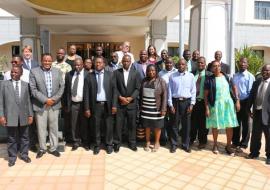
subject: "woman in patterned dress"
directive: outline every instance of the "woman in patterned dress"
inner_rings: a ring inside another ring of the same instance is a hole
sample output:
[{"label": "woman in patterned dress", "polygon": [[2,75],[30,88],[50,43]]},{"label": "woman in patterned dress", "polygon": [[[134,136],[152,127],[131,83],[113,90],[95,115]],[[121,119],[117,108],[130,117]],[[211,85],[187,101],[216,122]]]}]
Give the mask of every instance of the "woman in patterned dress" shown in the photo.
[{"label": "woman in patterned dress", "polygon": [[146,73],[146,78],[142,82],[140,93],[140,98],[141,122],[146,131],[146,144],[144,148],[145,152],[150,150],[150,137],[151,129],[154,129],[155,143],[152,152],[156,152],[160,146],[160,141],[161,130],[164,126],[164,118],[166,113],[167,105],[167,88],[166,84],[164,80],[158,76],[156,66],[151,64],[147,66]]},{"label": "woman in patterned dress", "polygon": [[[226,129],[227,143],[225,150],[229,155],[235,154],[231,147],[231,144],[233,132],[233,128],[238,126],[236,115],[236,111],[240,111],[240,105],[238,96],[237,91],[235,86],[232,86],[233,95],[231,95],[230,90],[230,85],[229,80],[227,76],[221,72],[221,67],[219,61],[214,61],[212,65],[212,69],[213,75],[206,80],[205,85],[205,90],[204,97],[206,109],[206,127],[212,129],[213,138],[214,140],[213,151],[214,155],[218,153],[218,144],[217,146],[218,130],[221,129]],[[236,107],[234,107],[234,103],[232,97],[236,100]]]}]

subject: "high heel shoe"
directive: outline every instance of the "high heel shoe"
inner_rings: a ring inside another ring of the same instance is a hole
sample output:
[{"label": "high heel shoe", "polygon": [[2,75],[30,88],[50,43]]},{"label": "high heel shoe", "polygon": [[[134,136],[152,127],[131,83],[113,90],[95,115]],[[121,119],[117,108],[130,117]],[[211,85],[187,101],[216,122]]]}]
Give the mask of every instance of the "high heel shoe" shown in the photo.
[{"label": "high heel shoe", "polygon": [[216,145],[214,145],[212,151],[214,154],[219,154],[218,146]]},{"label": "high heel shoe", "polygon": [[234,156],[235,154],[236,153],[232,150],[231,146],[226,146],[225,149],[226,153],[231,156]]}]

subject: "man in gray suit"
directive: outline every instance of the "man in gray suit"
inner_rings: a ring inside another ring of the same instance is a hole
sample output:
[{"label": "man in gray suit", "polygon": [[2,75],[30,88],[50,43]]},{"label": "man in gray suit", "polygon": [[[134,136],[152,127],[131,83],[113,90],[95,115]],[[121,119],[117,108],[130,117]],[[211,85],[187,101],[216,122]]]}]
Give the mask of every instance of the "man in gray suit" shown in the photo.
[{"label": "man in gray suit", "polygon": [[[7,147],[8,153],[8,163],[9,167],[14,166],[17,158],[18,151],[20,154],[20,158],[25,162],[30,164],[31,160],[28,156],[29,142],[28,126],[33,122],[33,114],[32,105],[30,101],[30,96],[28,83],[24,82],[20,78],[22,74],[22,67],[16,65],[12,67],[11,74],[12,79],[1,82],[0,99],[0,124],[5,127],[7,127],[8,137]],[[18,150],[19,146],[20,150]]]},{"label": "man in gray suit", "polygon": [[43,54],[41,59],[42,63],[40,67],[35,68],[31,70],[30,75],[30,87],[33,98],[33,108],[35,113],[35,117],[38,131],[38,136],[40,149],[39,150],[36,157],[39,158],[45,154],[47,149],[46,145],[47,125],[49,129],[48,131],[50,142],[50,148],[49,153],[59,158],[60,154],[57,150],[58,142],[58,120],[59,110],[61,107],[61,99],[64,89],[64,83],[61,72],[59,69],[52,67],[52,58],[51,54]]}]

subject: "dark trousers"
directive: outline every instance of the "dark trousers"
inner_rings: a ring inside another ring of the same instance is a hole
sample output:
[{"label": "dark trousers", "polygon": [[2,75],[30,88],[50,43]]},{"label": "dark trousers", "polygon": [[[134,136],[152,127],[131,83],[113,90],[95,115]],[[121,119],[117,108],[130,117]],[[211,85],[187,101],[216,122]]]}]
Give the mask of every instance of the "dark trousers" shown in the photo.
[{"label": "dark trousers", "polygon": [[205,144],[207,143],[207,139],[208,131],[210,131],[206,128],[206,124],[205,107],[204,101],[203,99],[201,100],[197,100],[195,106],[194,104],[193,110],[191,116],[191,124],[190,141],[191,145],[196,139],[198,135],[198,138],[199,144]]},{"label": "dark trousers", "polygon": [[[108,114],[109,112],[108,107],[107,109],[107,104],[103,102],[102,103],[98,102],[97,101],[95,108],[95,110],[92,116],[92,120],[94,129],[94,135],[95,139],[94,142],[94,146],[100,146],[101,142],[101,135],[102,129],[104,129],[106,130],[102,133],[105,134],[105,140],[106,146],[112,146],[113,142],[113,119],[112,115]],[[102,127],[102,124],[105,123],[105,127]]]},{"label": "dark trousers", "polygon": [[70,110],[69,112],[64,111],[63,115],[64,117],[64,131],[63,129],[65,139],[68,143],[72,142],[71,127],[71,114]]},{"label": "dark trousers", "polygon": [[[246,99],[240,101],[240,105],[241,109],[240,110],[237,114],[237,117],[239,125],[238,127],[233,128],[233,134],[232,143],[237,146],[242,146],[240,145],[248,146],[249,141],[250,137],[250,132],[248,120],[249,118],[248,109],[247,107],[248,99]],[[242,125],[242,138],[240,143],[240,128]]]},{"label": "dark trousers", "polygon": [[[114,132],[114,144],[116,145],[120,145],[122,141],[122,129],[124,125],[125,124],[126,124],[128,131],[128,142],[130,146],[136,146],[136,109],[128,109],[125,107],[123,108],[119,108],[117,109],[116,120],[116,124]],[[126,118],[126,123],[125,121]]]},{"label": "dark trousers", "polygon": [[[8,138],[7,141],[7,147],[9,159],[9,161],[14,162],[16,161],[18,151],[20,152],[20,156],[23,158],[27,157],[28,156],[29,142],[29,130],[28,126],[20,126],[16,127],[7,127]],[[18,149],[19,146],[19,151]]]},{"label": "dark trousers", "polygon": [[178,128],[181,121],[182,130],[181,135],[182,133],[182,146],[185,148],[189,148],[190,136],[190,130],[191,114],[187,112],[188,106],[189,108],[191,102],[190,99],[182,100],[184,101],[177,100],[173,98],[173,105],[175,109],[175,114],[170,114],[171,123],[170,132],[170,136],[171,146],[177,146],[178,144],[178,134],[179,130]]},{"label": "dark trousers", "polygon": [[265,137],[265,150],[267,158],[270,158],[270,127],[262,124],[262,111],[260,110],[255,110],[253,114],[253,123],[251,139],[250,152],[253,156],[259,156],[260,152],[259,153],[261,146],[261,141],[262,133],[264,133]]},{"label": "dark trousers", "polygon": [[36,124],[34,120],[33,122],[30,126],[29,124],[29,139],[30,143],[29,146],[32,147],[36,147],[36,145],[38,142],[38,140],[37,129]]},{"label": "dark trousers", "polygon": [[81,102],[72,102],[71,105],[71,134],[72,140],[74,144],[79,144],[82,142],[85,144],[89,144],[89,139],[87,121],[87,117],[86,119],[83,113],[83,103]]}]

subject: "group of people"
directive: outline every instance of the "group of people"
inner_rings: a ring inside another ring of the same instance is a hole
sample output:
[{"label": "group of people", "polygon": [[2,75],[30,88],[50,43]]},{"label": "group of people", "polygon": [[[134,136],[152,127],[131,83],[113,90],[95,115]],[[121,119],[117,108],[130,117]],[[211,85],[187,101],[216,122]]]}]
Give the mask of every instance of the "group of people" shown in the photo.
[{"label": "group of people", "polygon": [[[11,71],[6,72],[0,84],[0,125],[7,126],[8,136],[8,146],[9,166],[14,166],[18,154],[21,159],[28,163],[32,162],[28,155],[28,149],[35,149],[36,142],[35,136],[38,140],[38,149],[36,158],[40,158],[47,152],[53,155],[59,157],[58,146],[58,123],[59,115],[64,116],[64,136],[72,142],[72,152],[81,146],[88,150],[90,149],[90,139],[93,143],[93,154],[97,155],[100,151],[103,138],[107,154],[118,153],[122,144],[123,128],[126,129],[128,147],[133,151],[137,151],[136,129],[139,125],[145,128],[145,141],[144,150],[154,152],[159,150],[161,133],[167,137],[170,143],[170,152],[174,153],[179,145],[185,152],[190,153],[192,144],[198,139],[198,149],[204,149],[208,141],[207,137],[209,129],[213,130],[213,153],[218,155],[219,149],[217,140],[219,129],[225,129],[227,138],[225,150],[229,155],[233,155],[237,149],[248,147],[250,135],[249,118],[253,118],[249,159],[253,159],[259,156],[262,132],[264,132],[266,141],[266,164],[270,164],[270,132],[269,127],[270,89],[267,84],[270,80],[270,65],[264,65],[260,76],[255,82],[255,78],[248,70],[248,60],[244,57],[240,59],[239,71],[229,78],[230,67],[221,61],[222,57],[222,51],[215,51],[215,60],[207,65],[205,57],[201,56],[198,50],[193,51],[185,50],[176,65],[166,50],[162,50],[160,56],[157,55],[156,48],[151,44],[147,50],[140,50],[139,61],[134,61],[134,57],[130,51],[130,42],[124,42],[119,51],[112,52],[109,61],[103,55],[103,49],[100,45],[96,47],[96,55],[92,58],[82,59],[76,52],[76,45],[71,45],[67,56],[64,48],[57,49],[55,63],[50,53],[43,54],[40,65],[31,59],[32,50],[30,46],[24,47],[22,56],[17,55],[13,56]],[[49,137],[50,147],[47,151],[47,137]],[[181,135],[181,144],[177,141]],[[152,136],[155,141],[151,143]]]}]

